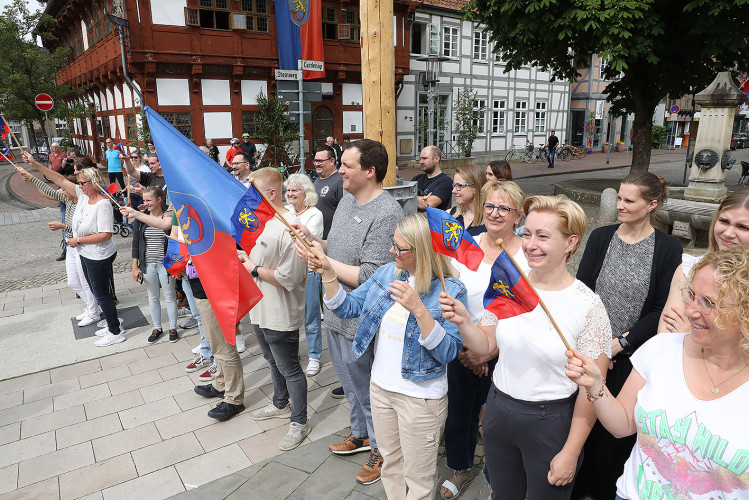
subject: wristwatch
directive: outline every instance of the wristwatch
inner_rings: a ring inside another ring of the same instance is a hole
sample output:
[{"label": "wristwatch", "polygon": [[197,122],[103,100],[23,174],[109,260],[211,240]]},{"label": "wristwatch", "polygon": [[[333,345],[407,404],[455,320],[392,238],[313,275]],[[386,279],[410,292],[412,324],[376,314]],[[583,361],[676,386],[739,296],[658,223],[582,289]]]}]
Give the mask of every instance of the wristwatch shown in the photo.
[{"label": "wristwatch", "polygon": [[623,350],[627,351],[630,347],[631,345],[625,336],[621,336],[618,338],[621,346]]},{"label": "wristwatch", "polygon": [[80,246],[81,244],[79,235],[76,239],[77,243],[77,246]]},{"label": "wristwatch", "polygon": [[251,276],[255,278],[257,278],[259,277],[258,273],[258,269],[261,267],[258,265],[257,264],[251,272]]}]

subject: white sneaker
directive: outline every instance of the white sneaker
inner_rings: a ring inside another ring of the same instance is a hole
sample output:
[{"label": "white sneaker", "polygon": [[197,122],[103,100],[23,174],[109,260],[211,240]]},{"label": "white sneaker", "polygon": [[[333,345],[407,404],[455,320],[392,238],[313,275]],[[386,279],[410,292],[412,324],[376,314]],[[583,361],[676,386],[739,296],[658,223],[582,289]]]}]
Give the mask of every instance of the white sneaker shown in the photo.
[{"label": "white sneaker", "polygon": [[78,324],[79,327],[83,327],[88,326],[97,322],[100,320],[100,316],[91,317],[87,313],[80,321]]},{"label": "white sneaker", "polygon": [[236,337],[236,346],[238,353],[243,353],[246,349],[245,339],[243,334],[239,333]]},{"label": "white sneaker", "polygon": [[95,344],[96,346],[101,347],[109,346],[114,344],[124,342],[126,339],[124,334],[125,332],[123,328],[119,335],[114,335],[109,333],[102,338],[96,341]]},{"label": "white sneaker", "polygon": [[189,317],[187,316],[192,316],[190,309],[186,307],[182,307],[178,309],[178,318]]},{"label": "white sneaker", "polygon": [[294,422],[290,422],[289,431],[279,444],[279,449],[283,451],[287,451],[295,448],[299,446],[311,431],[311,428],[308,423],[302,424]]},{"label": "white sneaker", "polygon": [[84,308],[83,312],[75,317],[76,320],[79,321],[83,320],[86,315],[88,314],[88,310]]},{"label": "white sneaker", "polygon": [[319,359],[311,358],[310,357],[309,362],[306,371],[306,375],[311,377],[317,375],[320,371],[320,363]]},{"label": "white sneaker", "polygon": [[[103,337],[107,336],[110,332],[108,326],[107,327],[105,323],[105,326],[95,332],[95,335]],[[120,320],[120,334],[124,334],[125,330],[122,326],[122,320]]]},{"label": "white sneaker", "polygon": [[194,354],[196,354],[200,353],[201,349],[200,345],[199,345],[195,347],[190,351]]}]

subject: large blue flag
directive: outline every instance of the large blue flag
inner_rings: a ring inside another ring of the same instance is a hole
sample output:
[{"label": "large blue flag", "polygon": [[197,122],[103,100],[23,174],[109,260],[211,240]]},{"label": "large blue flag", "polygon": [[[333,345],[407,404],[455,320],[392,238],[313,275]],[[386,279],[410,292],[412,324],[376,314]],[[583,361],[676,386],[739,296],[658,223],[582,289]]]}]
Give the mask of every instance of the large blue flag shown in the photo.
[{"label": "large blue flag", "polygon": [[261,298],[262,294],[248,272],[239,261],[231,219],[237,205],[246,192],[246,188],[152,109],[146,106],[145,110],[151,135],[154,141],[160,163],[188,250],[224,336],[230,344],[235,345],[235,326]]}]

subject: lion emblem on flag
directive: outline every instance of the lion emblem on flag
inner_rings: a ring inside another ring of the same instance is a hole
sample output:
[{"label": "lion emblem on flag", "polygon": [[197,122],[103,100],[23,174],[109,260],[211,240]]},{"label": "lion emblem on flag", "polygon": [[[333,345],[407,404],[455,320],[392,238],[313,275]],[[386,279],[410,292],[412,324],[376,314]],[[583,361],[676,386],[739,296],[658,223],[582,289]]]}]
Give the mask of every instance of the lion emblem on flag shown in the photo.
[{"label": "lion emblem on flag", "polygon": [[251,209],[246,205],[245,205],[238,215],[237,222],[243,226],[247,230],[252,232],[256,231],[259,227],[259,219]]},{"label": "lion emblem on flag", "polygon": [[445,247],[454,252],[460,245],[464,229],[458,222],[443,219],[443,240]]}]

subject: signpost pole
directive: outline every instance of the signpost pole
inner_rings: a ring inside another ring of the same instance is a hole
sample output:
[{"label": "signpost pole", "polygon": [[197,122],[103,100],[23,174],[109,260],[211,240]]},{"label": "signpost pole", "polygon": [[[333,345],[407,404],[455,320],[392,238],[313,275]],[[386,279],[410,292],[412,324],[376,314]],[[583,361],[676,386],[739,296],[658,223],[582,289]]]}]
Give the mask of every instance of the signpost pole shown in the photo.
[{"label": "signpost pole", "polygon": [[300,172],[304,173],[305,168],[304,129],[304,111],[303,100],[304,102],[303,94],[303,61],[300,57],[298,61],[299,78],[298,83],[298,97],[299,107],[298,111],[299,115],[299,138],[300,144],[299,148],[300,168]]}]

